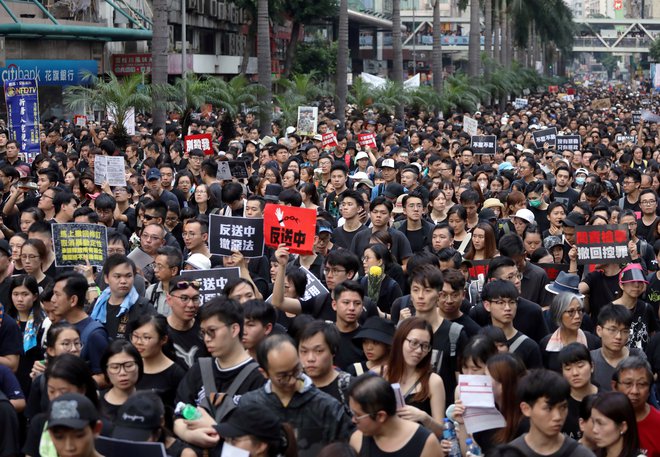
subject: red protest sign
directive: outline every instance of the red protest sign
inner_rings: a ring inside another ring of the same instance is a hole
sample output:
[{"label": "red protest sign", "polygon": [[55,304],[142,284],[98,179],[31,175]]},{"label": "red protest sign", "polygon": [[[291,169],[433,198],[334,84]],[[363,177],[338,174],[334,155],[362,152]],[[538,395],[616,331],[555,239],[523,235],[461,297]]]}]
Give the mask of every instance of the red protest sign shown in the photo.
[{"label": "red protest sign", "polygon": [[575,95],[576,93],[576,92],[575,88],[568,88],[567,91],[567,95]]},{"label": "red protest sign", "polygon": [[553,86],[548,86],[548,91],[551,93],[558,93],[559,91],[559,87],[556,85],[551,85]]},{"label": "red protest sign", "polygon": [[313,253],[313,246],[316,227],[316,210],[305,208],[272,204],[267,204],[264,211],[264,237],[266,246],[277,248],[281,244],[286,244],[292,253],[307,254]]},{"label": "red protest sign", "polygon": [[185,137],[185,152],[188,153],[193,149],[202,149],[205,155],[213,155],[213,150],[211,142],[212,140],[212,134],[199,134],[197,135],[189,135]]},{"label": "red protest sign", "polygon": [[327,133],[322,135],[322,147],[323,149],[337,146],[337,142],[334,133]]},{"label": "red protest sign", "polygon": [[87,116],[83,115],[74,115],[74,125],[76,126],[83,127],[87,125],[88,120]]},{"label": "red protest sign", "polygon": [[369,147],[375,149],[377,146],[375,136],[375,134],[371,133],[364,133],[362,134],[358,134],[358,139],[361,146],[365,147]]}]

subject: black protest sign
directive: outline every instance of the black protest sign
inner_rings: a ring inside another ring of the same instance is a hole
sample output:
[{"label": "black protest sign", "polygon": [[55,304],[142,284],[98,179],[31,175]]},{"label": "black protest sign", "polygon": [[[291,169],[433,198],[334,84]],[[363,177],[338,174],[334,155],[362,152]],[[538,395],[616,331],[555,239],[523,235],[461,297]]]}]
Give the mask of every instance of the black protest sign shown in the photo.
[{"label": "black protest sign", "polygon": [[240,277],[240,267],[229,267],[227,268],[221,268],[205,270],[185,270],[180,273],[185,280],[191,281],[196,280],[200,282],[200,307],[217,296],[221,295],[227,283]]},{"label": "black protest sign", "polygon": [[475,135],[471,137],[471,147],[473,154],[492,155],[496,153],[497,143],[497,137],[494,135]]},{"label": "black protest sign", "polygon": [[616,135],[615,140],[618,143],[625,143],[630,142],[634,144],[637,142],[637,135],[627,135],[620,134]]},{"label": "black protest sign", "polygon": [[639,124],[642,119],[642,115],[641,111],[633,111],[632,114],[632,120],[633,124]]},{"label": "black protest sign", "polygon": [[581,146],[581,139],[580,135],[557,135],[556,138],[556,149],[559,151],[563,151],[567,150],[574,151],[579,150]]},{"label": "black protest sign", "polygon": [[130,441],[98,436],[95,440],[95,448],[98,453],[106,457],[124,457],[130,455],[138,455],[141,457],[168,457],[163,443],[157,442],[144,442]]},{"label": "black protest sign", "polygon": [[86,260],[91,265],[102,267],[107,256],[107,229],[104,225],[93,224],[65,223],[67,224],[54,224],[52,227],[53,248],[55,252],[55,263],[57,267],[64,266],[86,265]]},{"label": "black protest sign", "polygon": [[537,149],[543,148],[544,144],[547,143],[552,147],[556,147],[557,141],[557,128],[555,127],[540,130],[536,130],[532,132],[533,138],[535,145]]},{"label": "black protest sign", "polygon": [[306,274],[307,279],[307,283],[305,293],[301,299],[301,301],[306,301],[316,297],[320,295],[326,295],[330,292],[328,290],[318,278],[307,269],[303,267],[300,267],[300,270]]},{"label": "black protest sign", "polygon": [[246,162],[241,160],[233,160],[229,162],[230,170],[232,177],[239,179],[247,179],[249,176]]},{"label": "black protest sign", "polygon": [[545,270],[549,280],[554,281],[557,277],[561,271],[568,272],[569,266],[568,264],[544,263],[540,263],[536,265]]},{"label": "black protest sign", "polygon": [[264,232],[263,219],[225,216],[211,214],[209,218],[209,248],[211,253],[221,255],[230,256],[233,251],[239,251],[247,258],[262,257],[264,250]]},{"label": "black protest sign", "polygon": [[630,262],[631,258],[628,251],[629,231],[627,225],[597,225],[595,226],[580,226],[576,227],[576,243],[578,258],[578,264],[592,264],[623,263]]}]

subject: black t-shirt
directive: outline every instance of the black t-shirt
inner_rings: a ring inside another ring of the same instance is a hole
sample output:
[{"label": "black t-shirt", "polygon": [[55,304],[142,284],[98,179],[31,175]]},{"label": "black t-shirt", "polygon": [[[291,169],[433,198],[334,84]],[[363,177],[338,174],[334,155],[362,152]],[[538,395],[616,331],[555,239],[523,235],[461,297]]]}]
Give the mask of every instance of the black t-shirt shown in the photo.
[{"label": "black t-shirt", "polygon": [[[36,457],[40,457],[39,447],[43,430],[48,418],[47,413],[39,413],[31,421],[27,433],[27,437],[21,452],[27,456]],[[5,456],[14,455],[14,453],[6,453],[4,452],[7,448],[3,442],[3,436],[8,434],[3,432],[0,436],[0,448],[3,452],[1,455]],[[1,417],[3,426],[5,429],[6,420],[5,422],[6,417]]]},{"label": "black t-shirt", "polygon": [[127,312],[118,317],[116,316],[120,311],[120,305],[111,305],[108,301],[107,305],[106,322],[104,325],[111,340],[120,339],[125,339],[127,336],[127,327],[129,320],[129,313]]},{"label": "black t-shirt", "polygon": [[594,321],[597,321],[597,317],[600,310],[604,305],[612,302],[620,293],[618,274],[611,276],[607,276],[601,271],[595,271],[587,274],[583,280],[590,287],[589,297],[590,315]]},{"label": "black t-shirt", "polygon": [[482,327],[477,324],[471,317],[466,314],[463,314],[458,318],[451,321],[463,325],[466,334],[468,338],[470,338],[480,332]]},{"label": "black t-shirt", "polygon": [[456,374],[459,370],[457,359],[468,339],[465,328],[461,329],[456,344],[455,355],[451,355],[450,329],[453,323],[447,319],[443,319],[441,324],[434,334],[432,341],[433,346],[432,361],[434,365],[434,371],[443,379],[445,388],[445,398],[449,399],[453,397],[455,388],[457,384]]},{"label": "black t-shirt", "polygon": [[21,356],[23,353],[23,342],[20,328],[15,320],[7,314],[6,309],[0,325],[0,356],[17,355]]},{"label": "black t-shirt", "polygon": [[335,365],[344,371],[354,363],[365,361],[366,358],[360,346],[353,344],[352,338],[359,331],[359,327],[351,332],[339,332],[340,338],[340,343],[336,354],[334,360]]},{"label": "black t-shirt", "polygon": [[195,364],[199,357],[205,357],[209,355],[205,346],[199,335],[200,329],[199,321],[197,319],[191,328],[185,331],[176,330],[168,324],[168,336],[174,347],[176,355],[176,362],[182,367],[187,370]]},{"label": "black t-shirt", "polygon": [[657,220],[657,216],[656,219],[648,226],[644,224],[643,219],[638,219],[637,223],[637,227],[636,236],[652,244],[649,240],[652,238],[652,229],[653,225]]},{"label": "black t-shirt", "polygon": [[331,396],[341,403],[343,403],[343,399],[340,392],[339,383],[339,376],[337,376],[331,383],[327,385],[322,387],[318,387],[318,389],[327,394]]},{"label": "black t-shirt", "polygon": [[632,324],[630,330],[630,336],[627,345],[630,348],[638,348],[645,350],[652,334],[658,331],[659,327],[656,314],[654,316],[653,307],[647,303],[641,300],[637,300],[637,303],[632,313]]},{"label": "black t-shirt", "polygon": [[137,390],[144,391],[151,391],[159,395],[166,407],[174,407],[174,401],[177,389],[186,372],[179,364],[173,363],[172,365],[161,372],[152,374],[144,373],[136,386]]},{"label": "black t-shirt", "polygon": [[417,253],[423,250],[427,246],[427,242],[424,232],[423,228],[417,230],[413,230],[407,229],[401,232],[406,236],[410,244],[411,249],[413,253]]},{"label": "black t-shirt", "polygon": [[569,187],[565,192],[560,192],[553,188],[552,194],[553,193],[554,200],[564,204],[568,208],[572,208],[577,202],[579,197],[579,193],[575,190]]},{"label": "black t-shirt", "polygon": [[658,315],[658,311],[660,307],[660,279],[658,279],[658,274],[654,273],[650,278],[646,290],[644,297],[644,300],[652,306],[654,310],[655,315]]},{"label": "black t-shirt", "polygon": [[350,232],[345,230],[343,225],[333,230],[331,239],[334,245],[346,249],[350,249],[353,240],[356,234],[368,228],[362,224],[357,230]]},{"label": "black t-shirt", "polygon": [[[652,336],[646,348],[646,352],[647,358],[652,368],[654,374],[660,373],[660,333],[656,333],[656,334]],[[660,376],[657,376],[656,382],[656,392],[660,385]]]},{"label": "black t-shirt", "polygon": [[529,337],[525,338],[525,335],[518,331],[511,339],[507,340],[507,346],[511,346],[519,338],[524,338],[524,339],[518,346],[512,353],[520,359],[528,370],[536,368],[543,368],[542,358],[538,343]]}]

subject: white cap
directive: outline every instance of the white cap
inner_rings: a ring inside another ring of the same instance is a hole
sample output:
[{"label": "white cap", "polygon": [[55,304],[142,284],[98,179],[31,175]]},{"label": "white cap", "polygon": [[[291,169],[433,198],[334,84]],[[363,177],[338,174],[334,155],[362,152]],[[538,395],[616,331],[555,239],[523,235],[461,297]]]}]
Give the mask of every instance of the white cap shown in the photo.
[{"label": "white cap", "polygon": [[369,157],[367,153],[363,151],[359,151],[361,152],[358,152],[355,158],[356,162],[357,160],[366,159],[364,158],[368,159]]},{"label": "white cap", "polygon": [[184,262],[194,267],[195,269],[200,270],[207,270],[211,268],[211,263],[210,259],[203,254],[199,253],[194,253]]},{"label": "white cap", "polygon": [[286,135],[288,136],[294,134],[296,130],[296,128],[292,126],[290,126],[286,128]]},{"label": "white cap", "polygon": [[578,168],[575,172],[575,176],[577,176],[579,174],[584,174],[586,176],[590,175],[589,174],[588,170],[584,168]]},{"label": "white cap", "polygon": [[389,167],[390,168],[396,168],[395,163],[393,159],[386,159],[382,161],[381,168]]},{"label": "white cap", "polygon": [[535,218],[534,214],[528,209],[524,208],[523,209],[519,209],[516,213],[514,217],[516,217],[522,219],[531,224],[535,222]]}]

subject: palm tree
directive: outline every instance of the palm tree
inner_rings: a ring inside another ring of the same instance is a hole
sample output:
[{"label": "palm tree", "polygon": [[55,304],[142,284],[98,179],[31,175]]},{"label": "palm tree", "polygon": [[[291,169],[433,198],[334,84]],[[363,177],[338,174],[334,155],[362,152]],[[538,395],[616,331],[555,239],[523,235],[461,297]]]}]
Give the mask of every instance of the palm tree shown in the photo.
[{"label": "palm tree", "polygon": [[182,131],[184,135],[188,132],[188,128],[192,119],[192,115],[206,103],[210,103],[217,104],[211,93],[213,85],[213,79],[205,78],[191,73],[184,78],[177,78],[172,86],[168,84],[164,86],[152,85],[154,99],[157,95],[162,99],[167,100],[169,109],[181,113],[182,117]]},{"label": "palm tree", "polygon": [[90,74],[85,77],[92,84],[88,86],[69,86],[64,89],[64,104],[70,111],[80,112],[90,105],[107,113],[115,121],[113,140],[118,146],[123,147],[129,142],[124,123],[131,110],[140,111],[148,110],[152,104],[152,99],[149,86],[142,86],[142,74],[135,74],[120,80],[111,72],[106,81]]},{"label": "palm tree", "polygon": [[[392,81],[402,87],[403,85],[403,55],[402,42],[401,25],[400,4],[400,0],[392,0],[392,25],[393,23],[392,36],[393,62]],[[404,109],[403,105],[397,105],[396,110],[397,119],[403,119]]]},{"label": "palm tree", "polygon": [[348,84],[347,80],[348,64],[348,0],[339,0],[338,35],[337,65],[336,72],[337,83],[336,84],[335,111],[338,118],[343,124],[345,121],[346,101],[348,94]]},{"label": "palm tree", "polygon": [[469,36],[468,59],[468,75],[473,78],[479,77],[479,65],[480,61],[479,57],[480,53],[480,25],[479,21],[480,15],[479,0],[470,0],[470,27]]},{"label": "palm tree", "polygon": [[257,0],[257,19],[258,41],[257,49],[258,65],[258,77],[259,83],[264,89],[259,98],[261,105],[259,116],[260,125],[259,130],[262,137],[269,134],[271,128],[272,110],[268,105],[272,100],[272,83],[271,78],[272,65],[271,63],[269,9],[269,4],[268,0]]},{"label": "palm tree", "polygon": [[440,7],[440,0],[433,0],[433,35],[432,58],[433,86],[438,95],[442,89],[442,45],[441,41],[442,37]]},{"label": "palm tree", "polygon": [[[169,9],[167,0],[153,0],[153,26],[152,30],[153,34],[152,43],[152,67],[151,80],[153,84],[159,85],[163,85],[167,83],[168,71],[168,55],[169,29],[167,24]],[[153,100],[152,115],[154,129],[164,127],[166,118],[165,105],[165,101],[157,94]],[[184,8],[182,14],[186,13]]]}]

